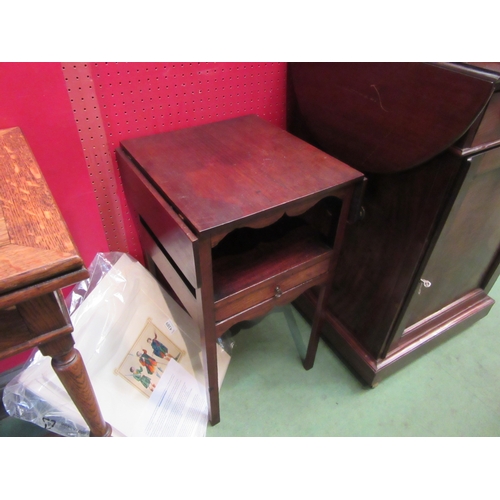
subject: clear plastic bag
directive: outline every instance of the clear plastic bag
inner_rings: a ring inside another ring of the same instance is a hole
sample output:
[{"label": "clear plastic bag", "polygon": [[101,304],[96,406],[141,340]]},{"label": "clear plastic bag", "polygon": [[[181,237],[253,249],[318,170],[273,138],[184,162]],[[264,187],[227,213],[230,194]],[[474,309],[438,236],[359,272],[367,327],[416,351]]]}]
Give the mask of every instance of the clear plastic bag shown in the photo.
[{"label": "clear plastic bag", "polygon": [[110,252],[106,253],[97,253],[88,269],[89,273],[89,278],[78,283],[74,287],[71,292],[66,298],[65,302],[68,309],[69,314],[72,315],[85,299],[89,295],[124,254],[120,252]]}]

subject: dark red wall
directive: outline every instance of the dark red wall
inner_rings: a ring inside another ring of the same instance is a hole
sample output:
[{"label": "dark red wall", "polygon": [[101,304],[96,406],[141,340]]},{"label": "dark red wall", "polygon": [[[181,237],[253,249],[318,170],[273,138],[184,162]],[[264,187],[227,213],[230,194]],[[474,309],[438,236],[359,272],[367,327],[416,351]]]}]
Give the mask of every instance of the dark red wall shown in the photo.
[{"label": "dark red wall", "polygon": [[[29,143],[80,252],[86,264],[90,264],[97,251],[109,251],[95,198],[82,152],[82,148],[69,100],[61,67],[59,63],[0,63],[0,129],[20,127]],[[29,353],[23,354],[0,362],[0,371],[4,371],[24,361]]]},{"label": "dark red wall", "polygon": [[[30,145],[85,263],[89,265],[97,252],[123,251],[141,259],[137,237],[124,199],[114,153],[119,141],[127,138],[217,121],[231,117],[254,113],[278,126],[285,127],[286,111],[286,63],[123,63],[0,63],[0,129],[17,126],[21,128]],[[26,354],[0,362],[0,373],[24,361]]]}]

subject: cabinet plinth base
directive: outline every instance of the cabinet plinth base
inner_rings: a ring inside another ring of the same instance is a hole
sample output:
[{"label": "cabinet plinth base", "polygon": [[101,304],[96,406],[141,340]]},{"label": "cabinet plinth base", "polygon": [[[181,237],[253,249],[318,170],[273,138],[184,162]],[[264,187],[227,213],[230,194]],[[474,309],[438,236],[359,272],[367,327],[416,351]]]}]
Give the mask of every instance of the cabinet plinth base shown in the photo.
[{"label": "cabinet plinth base", "polygon": [[[328,313],[322,332],[322,337],[326,342],[346,363],[362,381],[373,388],[381,381],[439,345],[453,336],[463,331],[487,315],[495,301],[482,290],[476,289],[455,302],[407,329],[399,345],[384,358],[377,359],[367,352],[357,340],[341,322],[332,315]],[[296,300],[294,304],[300,312],[310,319],[314,313],[315,295],[310,290]]]}]

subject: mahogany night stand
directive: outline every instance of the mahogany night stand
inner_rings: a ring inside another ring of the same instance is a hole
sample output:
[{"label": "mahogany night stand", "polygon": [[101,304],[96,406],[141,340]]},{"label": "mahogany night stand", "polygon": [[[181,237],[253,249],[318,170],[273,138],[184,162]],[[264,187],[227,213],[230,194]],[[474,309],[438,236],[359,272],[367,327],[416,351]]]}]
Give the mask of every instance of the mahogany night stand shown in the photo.
[{"label": "mahogany night stand", "polygon": [[255,116],[251,115],[199,126],[123,141],[116,152],[127,200],[136,215],[141,242],[148,267],[154,272],[159,271],[187,311],[197,322],[200,328],[211,425],[220,421],[216,349],[216,340],[235,323],[266,314],[275,306],[289,303],[310,287],[321,286],[322,299],[318,303],[304,366],[308,369],[313,364],[319,337],[319,329],[327,284],[331,281],[341,247],[345,226],[352,214],[356,214],[356,200],[363,189],[363,174],[279,128]]},{"label": "mahogany night stand", "polygon": [[74,348],[73,329],[60,289],[87,278],[88,272],[81,259],[29,146],[20,129],[16,128],[0,130],[0,360],[37,346],[44,356],[51,356],[53,368],[90,429],[90,436],[111,436],[111,426],[104,421],[80,353]]}]

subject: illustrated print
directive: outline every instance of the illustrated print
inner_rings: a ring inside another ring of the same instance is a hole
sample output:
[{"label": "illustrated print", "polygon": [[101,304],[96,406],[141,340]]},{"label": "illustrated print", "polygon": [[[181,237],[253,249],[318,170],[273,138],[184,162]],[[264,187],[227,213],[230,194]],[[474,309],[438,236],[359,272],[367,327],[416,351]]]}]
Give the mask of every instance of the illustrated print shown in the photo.
[{"label": "illustrated print", "polygon": [[143,373],[143,369],[142,367],[138,369],[134,369],[134,367],[131,367],[130,370],[131,373],[133,378],[140,383],[141,383],[144,388],[153,391],[156,386],[152,383],[150,378],[145,375],[141,374]]},{"label": "illustrated print", "polygon": [[149,319],[148,319],[141,333],[118,368],[114,371],[127,381],[144,395],[149,398],[155,389],[168,364],[171,360],[180,361],[185,353],[164,333]]},{"label": "illustrated print", "polygon": [[144,348],[142,355],[139,351],[135,354],[139,357],[139,363],[146,368],[147,372],[151,375],[154,374],[154,373],[157,368],[161,371],[163,371],[158,366],[158,362],[152,357],[148,355],[146,350]]},{"label": "illustrated print", "polygon": [[180,355],[179,353],[175,358],[168,352],[168,348],[158,340],[156,332],[153,339],[149,338],[147,340],[151,345],[154,355],[163,359],[175,359],[177,362]]}]

